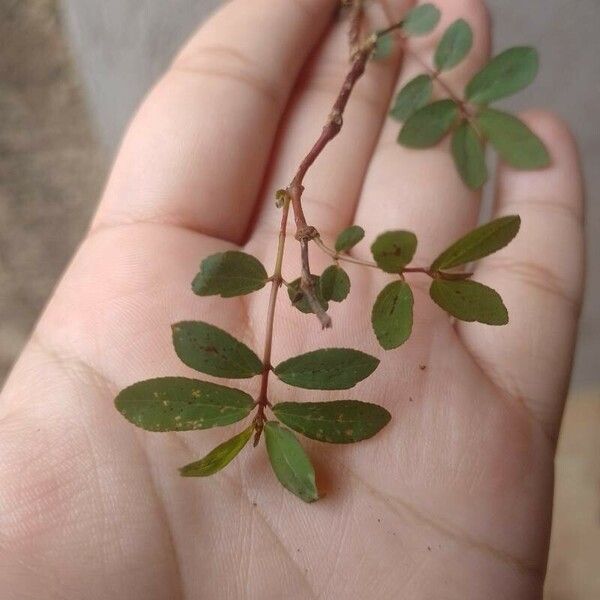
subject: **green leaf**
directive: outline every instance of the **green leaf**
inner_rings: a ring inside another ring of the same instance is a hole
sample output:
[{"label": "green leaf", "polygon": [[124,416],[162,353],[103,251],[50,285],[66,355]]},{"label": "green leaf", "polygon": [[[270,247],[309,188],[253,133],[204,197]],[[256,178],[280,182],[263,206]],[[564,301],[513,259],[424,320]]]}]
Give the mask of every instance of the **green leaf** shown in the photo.
[{"label": "green leaf", "polygon": [[450,130],[457,118],[459,113],[458,107],[454,101],[449,99],[434,102],[418,110],[408,118],[401,130],[398,137],[398,142],[406,147],[415,148],[425,148],[433,146],[441,141]]},{"label": "green leaf", "polygon": [[407,231],[398,230],[396,231],[389,231],[379,235],[371,246],[371,250],[376,263],[383,271],[391,273],[400,273],[404,267],[411,262],[417,247],[417,239],[414,233]]},{"label": "green leaf", "polygon": [[177,323],[172,326],[173,342],[178,357],[188,366],[201,372],[218,377],[235,378],[250,378],[263,372],[262,362],[254,352],[223,330],[212,325],[199,321],[185,321]]},{"label": "green leaf", "polygon": [[204,429],[232,424],[246,417],[255,406],[252,397],[240,390],[202,381],[180,377],[164,377],[138,382],[122,390],[115,399],[115,406],[123,416],[135,425],[149,431],[183,431]]},{"label": "green leaf", "polygon": [[413,321],[413,295],[408,283],[401,281],[394,281],[386,286],[379,294],[373,307],[371,320],[375,334],[381,346],[387,350],[393,349],[402,345],[411,336]]},{"label": "green leaf", "polygon": [[480,113],[476,119],[477,124],[501,157],[506,163],[518,169],[534,169],[547,167],[550,163],[550,157],[546,148],[543,143],[521,120],[510,114],[488,108]]},{"label": "green leaf", "polygon": [[291,358],[281,363],[274,369],[274,373],[287,384],[301,388],[329,390],[338,389],[349,389],[370,375],[378,366],[380,360],[358,350],[341,348],[331,348],[314,351]]},{"label": "green leaf", "polygon": [[473,41],[473,33],[469,24],[464,19],[458,19],[449,26],[445,32],[435,52],[434,61],[436,67],[438,71],[443,71],[451,69],[460,63],[465,57],[471,49]]},{"label": "green leaf", "polygon": [[390,116],[399,121],[405,121],[413,114],[428,103],[431,98],[433,87],[431,78],[427,74],[422,74],[409,81],[397,94],[392,108],[390,111]]},{"label": "green leaf", "polygon": [[537,51],[531,47],[513,47],[496,56],[471,79],[466,88],[466,99],[477,104],[485,104],[512,95],[526,87],[534,80],[538,70],[539,62]]},{"label": "green leaf", "polygon": [[272,468],[281,484],[287,489],[305,502],[313,502],[319,499],[318,491],[316,486],[314,469],[309,458],[292,432],[273,421],[268,421],[264,427],[264,431],[267,450]]},{"label": "green leaf", "polygon": [[418,36],[426,34],[432,31],[436,26],[440,19],[440,12],[438,8],[432,4],[423,4],[412,9],[406,16],[403,22],[402,28],[405,34],[409,36]]},{"label": "green leaf", "polygon": [[444,310],[460,320],[471,322],[475,321],[491,325],[505,325],[508,321],[508,313],[499,294],[493,289],[474,281],[468,280],[434,280],[430,289],[431,298]]},{"label": "green leaf", "polygon": [[467,121],[463,121],[454,133],[452,140],[452,153],[455,164],[458,171],[465,184],[471,189],[475,190],[484,185],[488,178],[484,147],[472,125]]},{"label": "green leaf", "polygon": [[312,439],[324,442],[340,444],[357,442],[372,437],[386,425],[391,419],[390,413],[379,405],[352,400],[342,400],[326,402],[307,402],[303,403],[287,402],[276,404],[271,408],[279,420],[292,429]]},{"label": "green leaf", "polygon": [[458,266],[483,258],[505,247],[517,234],[520,228],[521,220],[518,215],[511,215],[496,219],[473,230],[455,242],[434,260],[431,266],[431,270],[449,269]]},{"label": "green leaf", "polygon": [[193,280],[192,287],[194,293],[200,296],[220,295],[225,298],[244,295],[260,289],[267,283],[268,276],[264,266],[254,256],[238,251],[229,251],[209,256],[202,261],[200,271]]},{"label": "green leaf", "polygon": [[393,39],[391,35],[387,34],[385,35],[381,35],[377,37],[373,58],[376,60],[382,60],[387,58],[391,55],[393,48]]},{"label": "green leaf", "polygon": [[[287,289],[289,297],[293,306],[303,313],[308,314],[314,313],[305,295],[301,289],[301,279],[299,278],[290,283]],[[327,311],[329,306],[327,300],[322,296],[320,284],[320,277],[312,274],[312,277],[315,293],[317,299],[325,311]]]},{"label": "green leaf", "polygon": [[365,235],[365,231],[359,226],[353,225],[342,231],[338,236],[335,243],[335,250],[339,253],[348,251],[361,241]]},{"label": "green leaf", "polygon": [[320,287],[321,295],[326,301],[342,302],[349,294],[351,284],[348,276],[344,269],[336,265],[331,265],[322,273],[320,280]]},{"label": "green leaf", "polygon": [[252,424],[240,433],[216,447],[202,459],[184,466],[180,470],[180,474],[185,477],[204,477],[212,475],[227,466],[239,453],[251,438],[254,430],[254,425]]}]

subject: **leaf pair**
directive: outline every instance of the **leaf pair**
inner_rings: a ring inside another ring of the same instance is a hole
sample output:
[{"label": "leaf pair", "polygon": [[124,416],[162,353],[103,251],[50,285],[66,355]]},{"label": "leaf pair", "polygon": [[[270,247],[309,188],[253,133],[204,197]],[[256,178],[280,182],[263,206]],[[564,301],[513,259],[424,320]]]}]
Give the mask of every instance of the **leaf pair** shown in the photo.
[{"label": "leaf pair", "polygon": [[505,247],[518,233],[521,219],[517,216],[505,216],[477,228],[453,244],[435,259],[430,267],[431,271],[439,273],[430,288],[430,297],[443,309],[460,320],[467,321],[475,321],[491,325],[505,325],[508,321],[508,313],[499,294],[494,290],[480,283],[462,278],[457,278],[444,272],[444,270],[455,268],[485,257]]},{"label": "leaf pair", "polygon": [[[213,376],[242,379],[261,374],[264,369],[262,362],[252,350],[218,327],[199,321],[179,322],[173,326],[173,342],[177,354],[185,364],[199,371]],[[290,385],[312,389],[348,389],[372,373],[379,363],[377,359],[357,350],[341,348],[329,348],[306,353],[284,361],[274,368],[274,373],[283,381]]]},{"label": "leaf pair", "polygon": [[456,130],[452,140],[452,153],[457,169],[463,180],[471,189],[478,189],[487,181],[488,177],[483,140],[488,140],[503,160],[509,165],[518,169],[536,169],[548,166],[550,159],[548,152],[543,143],[520,119],[507,113],[489,108],[485,108],[471,121],[464,120]]},{"label": "leaf pair", "polygon": [[[324,310],[328,310],[329,306],[329,301],[340,302],[346,299],[350,291],[351,284],[350,279],[345,270],[337,265],[332,265],[327,267],[321,276],[312,275],[312,279],[316,297],[319,303]],[[301,288],[301,279],[299,278],[288,284],[288,295],[293,306],[303,313],[312,313],[314,312]]]},{"label": "leaf pair", "polygon": [[[298,403],[287,402],[273,405],[273,412],[282,423],[310,438],[331,443],[352,443],[372,437],[390,421],[391,417],[388,411],[378,405],[350,400],[341,401]],[[273,470],[282,485],[306,502],[313,502],[319,498],[314,469],[309,458],[294,434],[288,429],[273,421],[265,423],[264,430],[267,450]]]},{"label": "leaf pair", "polygon": [[[148,431],[161,432],[199,430],[229,425],[247,417],[254,408],[254,402],[251,396],[241,390],[203,381],[179,377],[164,377],[138,382],[126,388],[119,393],[115,401],[116,407],[125,418],[135,425]],[[181,468],[181,474],[185,476],[208,476],[225,467],[239,452],[251,437],[254,428],[253,424],[238,435],[220,445],[201,460]]]},{"label": "leaf pair", "polygon": [[[310,460],[299,442],[292,432],[273,421],[268,421],[264,426],[264,433],[268,455],[273,469],[278,479],[283,486],[306,502],[312,502],[320,499],[316,485],[315,472]],[[237,456],[250,440],[254,431],[255,426],[251,425],[240,433],[218,446],[203,458],[180,468],[181,475],[185,477],[204,477],[212,475],[225,467]]]},{"label": "leaf pair", "polygon": [[[177,377],[166,377],[139,382],[125,389],[116,397],[116,408],[133,424],[150,431],[187,431],[229,425],[248,416],[254,407],[253,399],[243,391],[206,382]],[[372,437],[389,422],[391,417],[385,409],[373,404],[346,399],[346,401],[299,403],[287,402],[273,405],[273,412],[282,423],[310,438],[329,443],[352,443]],[[275,422],[267,422],[264,427],[267,449],[274,471],[282,484],[305,501],[312,501],[318,498],[314,477],[314,470],[302,447],[292,433]],[[181,475],[189,477],[202,477],[214,474],[229,464],[250,440],[254,431],[254,423],[240,433],[216,447],[203,458],[180,468]]]},{"label": "leaf pair", "polygon": [[[459,19],[450,25],[443,35],[434,55],[434,63],[438,72],[449,70],[458,65],[466,56],[472,47],[473,35],[471,28],[465,20]],[[415,112],[426,105],[431,99],[433,91],[433,82],[430,75],[422,74],[409,81],[396,96],[394,104],[390,112],[391,116],[400,121],[405,121]]]},{"label": "leaf pair", "polygon": [[[438,73],[454,68],[465,58],[471,49],[473,41],[473,32],[466,20],[458,19],[449,26],[444,33],[435,51],[434,60],[435,67]],[[397,120],[405,121],[420,109],[424,107],[430,102],[433,91],[433,82],[430,75],[422,74],[409,81],[396,96],[390,115]],[[436,107],[432,110],[437,119],[442,123],[450,119],[451,108],[447,105],[447,109]],[[414,132],[405,133],[406,139],[401,142],[408,144],[416,138],[416,143],[424,144]],[[420,121],[429,121],[431,117]],[[437,143],[439,139],[435,141],[430,143]]]},{"label": "leaf pair", "polygon": [[[459,174],[469,188],[478,189],[488,180],[488,174],[485,158],[485,141],[489,141],[494,148],[506,163],[518,169],[535,169],[547,166],[550,160],[547,150],[539,138],[517,117],[504,112],[487,108],[487,103],[513,94],[530,84],[538,71],[538,58],[535,49],[527,47],[516,47],[507,50],[494,58],[472,78],[465,90],[466,101],[481,107],[475,114],[470,114],[453,99],[440,100],[430,103],[433,87],[430,75],[420,75],[409,82],[398,94],[390,115],[404,123],[397,140],[400,144],[413,148],[428,148],[438,143],[452,130],[452,155]],[[467,23],[459,19],[449,27],[439,44],[434,59],[439,72],[455,66],[465,57],[472,45],[472,33]]]},{"label": "leaf pair", "polygon": [[[508,323],[508,313],[499,295],[493,289],[468,279],[468,275],[448,273],[447,270],[481,259],[505,247],[516,235],[520,227],[520,218],[516,216],[508,216],[497,219],[474,230],[453,244],[435,259],[430,268],[434,278],[430,290],[430,296],[440,307],[455,317],[465,321],[475,321],[492,325],[502,325]],[[397,348],[408,340],[412,332],[414,299],[409,285],[404,281],[394,281],[386,286],[379,294],[372,309],[371,319],[373,328],[379,343],[386,350]]]}]

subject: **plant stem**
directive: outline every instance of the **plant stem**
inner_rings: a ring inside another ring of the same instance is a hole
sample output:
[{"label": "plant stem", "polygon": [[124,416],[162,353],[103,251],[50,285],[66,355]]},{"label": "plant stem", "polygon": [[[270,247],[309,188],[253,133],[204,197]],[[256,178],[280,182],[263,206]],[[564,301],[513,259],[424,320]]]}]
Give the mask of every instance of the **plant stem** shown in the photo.
[{"label": "plant stem", "polygon": [[455,101],[464,114],[466,111],[466,105],[463,99],[457,96],[441,77],[439,71],[432,68],[413,50],[406,44],[407,39],[403,35],[404,48],[406,53],[415,59],[419,63],[421,67],[425,69],[431,78],[437,82],[449,96],[453,100]]},{"label": "plant stem", "polygon": [[352,57],[357,49],[360,41],[361,26],[364,0],[353,0],[351,5],[350,20],[350,25],[348,33],[350,56]]},{"label": "plant stem", "polygon": [[339,260],[359,265],[378,269],[379,268],[375,262],[359,259],[353,257],[345,254],[341,254],[337,253],[334,249],[330,248],[324,244],[320,237],[316,237],[314,240],[315,244],[324,252],[330,256],[335,260]]},{"label": "plant stem", "polygon": [[[320,237],[315,237],[314,241],[317,246],[336,261],[342,261],[362,266],[378,269],[380,268],[375,262],[356,258],[345,254],[339,254],[334,249],[330,248],[323,243]],[[434,278],[434,272],[427,268],[421,267],[405,267],[399,274],[410,273],[422,273]]]},{"label": "plant stem", "polygon": [[282,274],[282,267],[287,231],[287,225],[290,203],[288,197],[283,204],[274,271],[271,277],[271,287],[268,307],[267,312],[267,318],[263,356],[263,372],[261,376],[261,386],[257,402],[258,409],[254,420],[255,428],[254,447],[258,444],[265,420],[265,407],[270,405],[267,394],[269,374],[272,368],[271,359],[276,302],[279,289],[283,283]]},{"label": "plant stem", "polygon": [[[319,234],[315,228],[308,225],[302,207],[303,182],[307,172],[330,141],[334,139],[341,130],[343,123],[343,114],[355,85],[365,71],[366,64],[373,51],[376,39],[373,35],[368,39],[353,52],[350,70],[347,74],[327,120],[318,139],[302,161],[292,181],[286,190],[290,198],[296,225],[296,239],[301,243],[302,267],[301,287],[311,307],[319,319],[323,328],[331,327],[331,320],[325,311],[321,308],[315,293],[309,263],[308,242]],[[358,7],[363,5],[360,0],[356,0],[354,5],[353,23],[362,14]],[[353,29],[360,25],[353,24]]]},{"label": "plant stem", "polygon": [[388,34],[399,29],[403,26],[404,22],[405,21],[400,21],[396,23],[395,23],[387,28],[386,29],[377,31],[376,34],[378,38],[383,37],[383,36]]},{"label": "plant stem", "polygon": [[324,328],[331,326],[331,319],[323,309],[317,299],[310,270],[308,247],[309,240],[318,235],[316,229],[308,226],[302,209],[301,198],[304,190],[303,181],[307,171],[325,147],[340,131],[342,124],[342,116],[352,90],[356,82],[365,70],[366,63],[374,48],[375,39],[354,51],[353,46],[358,44],[363,6],[363,0],[353,0],[351,21],[349,34],[352,54],[352,65],[336,100],[331,113],[321,135],[300,165],[293,180],[286,190],[285,198],[283,202],[274,273],[270,278],[271,288],[267,313],[267,319],[263,357],[263,370],[259,395],[257,401],[257,413],[254,419],[255,432],[254,447],[258,444],[266,420],[265,409],[270,405],[267,392],[270,371],[272,370],[271,359],[276,303],[279,289],[284,282],[282,276],[282,267],[287,231],[287,226],[290,204],[294,212],[296,227],[296,238],[301,244],[302,264],[301,287],[308,301],[320,320]]}]

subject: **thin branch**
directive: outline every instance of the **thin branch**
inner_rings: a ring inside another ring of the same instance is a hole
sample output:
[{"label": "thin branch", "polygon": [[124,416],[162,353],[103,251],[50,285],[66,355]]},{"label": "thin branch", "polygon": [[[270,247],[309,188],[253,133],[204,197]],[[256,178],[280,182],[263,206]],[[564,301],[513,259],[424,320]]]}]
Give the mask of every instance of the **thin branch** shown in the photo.
[{"label": "thin branch", "polygon": [[261,386],[257,402],[258,408],[254,421],[255,427],[254,447],[258,444],[266,418],[264,412],[269,403],[267,392],[269,376],[272,367],[271,359],[274,323],[274,319],[278,292],[283,282],[282,275],[282,268],[284,251],[287,232],[287,225],[290,203],[289,198],[286,198],[283,203],[281,220],[274,272],[270,279],[271,283],[271,287],[268,307],[267,312],[267,319],[263,357],[263,371],[261,377]]},{"label": "thin branch", "polygon": [[399,29],[403,26],[404,22],[405,21],[400,21],[396,23],[383,30],[380,30],[376,32],[377,37],[380,38],[390,33]]},{"label": "thin branch", "polygon": [[359,45],[361,32],[361,28],[364,4],[364,0],[353,0],[351,6],[350,19],[350,23],[348,35],[349,43],[350,55],[351,59]]},{"label": "thin branch", "polygon": [[334,249],[330,248],[324,244],[320,237],[316,237],[314,240],[315,244],[324,252],[330,256],[335,260],[345,261],[346,262],[362,266],[374,268],[379,269],[378,265],[374,262],[355,258],[346,254],[341,254],[337,253]]},{"label": "thin branch", "polygon": [[[314,240],[315,244],[323,251],[337,261],[342,261],[370,268],[381,269],[375,262],[356,258],[346,254],[341,254],[330,248],[323,243],[320,237],[316,237]],[[434,278],[439,273],[424,267],[405,267],[399,274],[410,273],[422,273]],[[463,274],[452,274],[452,276],[458,275],[463,279]]]},{"label": "thin branch", "polygon": [[453,100],[458,104],[463,112],[465,109],[465,104],[464,100],[457,96],[454,92],[440,76],[440,72],[430,67],[425,60],[421,58],[421,56],[409,47],[407,43],[407,39],[403,36],[404,48],[406,53],[416,60],[422,68],[426,70],[430,77],[438,83],[450,97]]},{"label": "thin branch", "polygon": [[321,323],[323,329],[332,327],[332,323],[331,319],[317,298],[313,278],[310,272],[309,257],[309,251],[308,249],[309,239],[301,239],[302,270],[301,277],[301,288],[304,293],[312,311],[317,317]]},{"label": "thin branch", "polygon": [[[296,239],[301,243],[302,255],[302,269],[301,288],[324,328],[331,326],[331,320],[323,309],[315,310],[320,304],[315,294],[308,257],[308,242],[315,238],[318,234],[315,228],[308,225],[302,206],[303,183],[307,172],[324,149],[339,133],[343,124],[343,115],[350,96],[357,82],[363,74],[376,42],[376,36],[372,36],[362,43],[357,44],[353,52],[351,65],[327,120],[318,139],[302,161],[292,181],[286,190],[290,198],[296,225]],[[359,34],[362,11],[362,0],[355,0],[352,6],[351,41]]]}]

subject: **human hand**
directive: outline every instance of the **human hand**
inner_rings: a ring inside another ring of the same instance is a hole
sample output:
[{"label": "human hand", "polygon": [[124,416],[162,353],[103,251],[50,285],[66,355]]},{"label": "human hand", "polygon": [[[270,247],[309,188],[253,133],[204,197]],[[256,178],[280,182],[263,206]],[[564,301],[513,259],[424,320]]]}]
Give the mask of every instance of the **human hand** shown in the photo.
[{"label": "human hand", "polygon": [[[234,0],[200,30],[141,108],[125,140],[91,230],[71,264],[6,385],[0,404],[0,586],[5,598],[134,599],[223,598],[540,598],[550,525],[554,447],[570,371],[583,276],[582,195],[576,152],[570,134],[553,116],[533,111],[526,119],[551,150],[553,167],[536,173],[500,168],[494,214],[521,214],[522,228],[514,243],[478,264],[476,278],[500,291],[510,312],[510,324],[502,329],[453,322],[426,297],[426,281],[416,274],[414,336],[400,349],[383,355],[370,330],[368,309],[385,279],[369,270],[348,268],[354,285],[348,301],[332,309],[333,329],[322,333],[316,321],[279,301],[275,338],[274,361],[326,345],[355,347],[384,358],[375,375],[352,390],[352,397],[385,405],[394,418],[377,437],[348,448],[305,443],[318,471],[323,500],[306,506],[281,488],[269,468],[263,448],[247,449],[224,471],[207,480],[180,479],[176,468],[200,457],[224,438],[223,430],[157,435],[133,429],[112,406],[117,391],[142,378],[193,373],[179,362],[170,345],[170,323],[197,317],[223,327],[260,352],[264,333],[267,291],[231,300],[196,298],[188,288],[202,257],[241,245],[268,266],[274,261],[278,219],[272,192],[287,183],[320,129],[347,68],[346,23],[336,24],[316,51],[338,0]],[[394,143],[398,125],[384,122],[391,94],[420,67],[395,55],[386,62],[370,64],[349,105],[344,128],[307,177],[304,201],[306,215],[327,240],[354,221],[371,237],[391,227],[415,231],[420,239],[415,264],[424,264],[478,221],[479,196],[463,187],[446,150],[410,151]],[[447,78],[458,90],[486,60],[490,31],[481,0],[438,0],[444,24],[465,17],[475,30],[475,49]],[[371,17],[382,22],[401,17],[407,3],[388,1],[386,11],[374,7]],[[298,250],[291,240],[283,272],[288,280],[299,276]],[[272,383],[272,397],[309,399],[315,395]],[[434,48],[437,34],[416,42],[424,53]],[[315,273],[329,261],[314,248]]]}]

